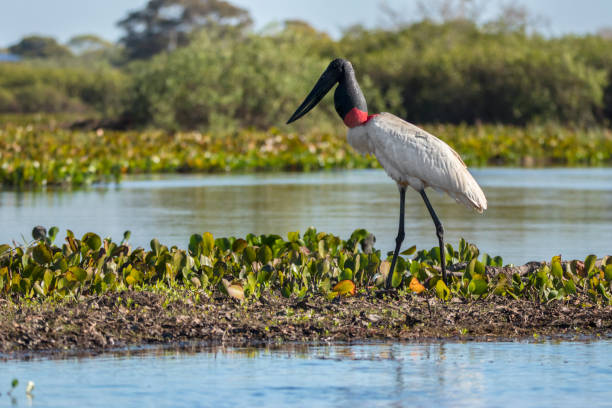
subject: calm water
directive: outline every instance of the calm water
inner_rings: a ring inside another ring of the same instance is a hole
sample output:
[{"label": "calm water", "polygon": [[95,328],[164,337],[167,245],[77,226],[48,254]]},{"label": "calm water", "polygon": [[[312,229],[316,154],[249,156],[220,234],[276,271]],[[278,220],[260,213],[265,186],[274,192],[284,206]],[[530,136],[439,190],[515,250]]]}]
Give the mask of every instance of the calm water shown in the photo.
[{"label": "calm water", "polygon": [[[443,406],[464,407],[609,407],[612,402],[612,341],[600,341],[591,343],[502,343],[386,344],[351,346],[292,346],[274,349],[216,349],[191,354],[167,351],[120,357],[106,356],[94,358],[0,362],[0,388],[8,390],[11,378],[18,378],[22,383],[14,393],[18,406],[51,407],[83,406],[92,407],[192,407],[199,406],[222,407],[288,406],[311,407]],[[30,402],[23,391],[28,380],[36,382],[34,397]],[[0,398],[0,406],[10,406],[10,399],[4,393]]]},{"label": "calm water", "polygon": [[[378,247],[386,251],[393,249],[397,226],[399,195],[393,182],[380,169],[306,174],[278,174],[150,177],[128,179],[119,186],[100,186],[80,191],[0,192],[0,243],[29,238],[33,225],[58,226],[62,238],[67,227],[79,235],[91,231],[120,240],[125,229],[132,230],[131,244],[148,247],[151,238],[156,237],[164,244],[186,247],[190,234],[210,231],[216,236],[243,236],[247,233],[274,233],[284,235],[289,231],[304,230],[310,226],[346,237],[356,228],[366,228],[375,234]],[[591,252],[600,256],[612,253],[612,169],[490,169],[474,169],[473,174],[482,186],[489,200],[489,210],[480,215],[456,204],[452,199],[432,191],[429,195],[446,229],[447,240],[456,246],[461,236],[478,245],[483,251],[504,256],[504,261],[517,264],[532,260],[549,259],[560,252],[565,258],[583,258]],[[410,190],[406,200],[406,247],[416,243],[419,248],[429,248],[437,244],[432,222],[419,195]]]}]

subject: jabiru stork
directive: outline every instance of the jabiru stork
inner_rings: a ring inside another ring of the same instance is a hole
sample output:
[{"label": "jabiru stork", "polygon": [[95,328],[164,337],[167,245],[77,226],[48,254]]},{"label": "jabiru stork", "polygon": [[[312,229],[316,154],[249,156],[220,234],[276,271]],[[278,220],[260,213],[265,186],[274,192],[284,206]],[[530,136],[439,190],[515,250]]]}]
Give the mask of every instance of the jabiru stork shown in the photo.
[{"label": "jabiru stork", "polygon": [[425,192],[425,188],[429,187],[447,194],[458,202],[481,213],[487,208],[487,200],[482,190],[468,170],[458,153],[441,140],[422,129],[392,114],[386,112],[369,115],[365,98],[357,82],[352,64],[346,60],[338,58],[332,61],[323,73],[311,91],[287,122],[288,125],[306,114],[338,83],[334,96],[335,109],[348,128],[347,138],[350,145],[361,154],[373,154],[387,173],[397,184],[400,195],[399,227],[391,265],[386,282],[387,289],[391,287],[392,277],[401,245],[405,237],[404,226],[405,193],[408,186],[416,190],[422,197],[434,223],[439,243],[442,277],[446,284],[446,262],[444,242],[444,229]]}]

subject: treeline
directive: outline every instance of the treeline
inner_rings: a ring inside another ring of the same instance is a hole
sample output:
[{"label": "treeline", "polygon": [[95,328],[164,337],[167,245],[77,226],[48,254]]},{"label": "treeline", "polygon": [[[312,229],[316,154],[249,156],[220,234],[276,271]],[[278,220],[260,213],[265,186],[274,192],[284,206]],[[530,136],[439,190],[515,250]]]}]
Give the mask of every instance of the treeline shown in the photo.
[{"label": "treeline", "polygon": [[[612,120],[612,40],[597,35],[549,37],[526,32],[523,28],[512,29],[480,25],[464,19],[437,23],[427,20],[387,30],[352,28],[337,41],[301,22],[287,22],[254,34],[243,14],[243,21],[237,25],[211,24],[193,30],[180,44],[163,45],[154,55],[136,57],[128,52],[128,41],[114,46],[116,50],[44,59],[28,59],[15,63],[0,63],[0,112],[73,112],[95,113],[106,121],[134,126],[151,126],[169,129],[231,130],[248,127],[258,128],[281,127],[309,90],[331,59],[339,56],[351,59],[372,112],[389,111],[416,123],[501,123],[519,125],[530,123],[554,122],[584,126],[609,126]],[[309,115],[298,126],[335,127],[338,123],[332,103],[323,103],[314,115]]]}]

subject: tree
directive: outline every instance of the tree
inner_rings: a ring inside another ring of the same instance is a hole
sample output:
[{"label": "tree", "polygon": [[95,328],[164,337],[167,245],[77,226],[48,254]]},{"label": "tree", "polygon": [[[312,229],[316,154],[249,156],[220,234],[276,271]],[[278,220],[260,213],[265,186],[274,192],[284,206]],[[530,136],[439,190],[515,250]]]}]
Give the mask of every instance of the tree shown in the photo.
[{"label": "tree", "polygon": [[81,34],[83,35],[78,35],[71,38],[66,45],[73,53],[77,55],[81,55],[91,53],[101,52],[112,48],[114,44],[97,36],[92,34]]},{"label": "tree", "polygon": [[139,59],[148,58],[160,52],[173,49],[188,44],[193,32],[206,27],[217,26],[225,26],[243,29],[250,26],[252,21],[247,11],[222,0],[149,0],[144,9],[131,12],[117,24],[126,31],[126,35],[120,39],[125,46],[128,59]]},{"label": "tree", "polygon": [[9,47],[10,52],[17,55],[28,58],[54,58],[71,56],[72,54],[68,48],[60,44],[52,37],[34,36],[25,37],[16,44]]}]

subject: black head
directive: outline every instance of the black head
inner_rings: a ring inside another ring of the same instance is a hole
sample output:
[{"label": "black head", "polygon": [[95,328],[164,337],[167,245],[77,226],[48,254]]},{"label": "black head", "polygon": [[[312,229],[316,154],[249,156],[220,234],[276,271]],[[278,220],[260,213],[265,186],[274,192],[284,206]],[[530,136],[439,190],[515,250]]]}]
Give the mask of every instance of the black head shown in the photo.
[{"label": "black head", "polygon": [[304,101],[298,108],[288,121],[288,124],[302,117],[318,104],[323,97],[338,83],[340,83],[334,94],[334,104],[337,112],[343,119],[351,109],[356,108],[367,113],[367,104],[356,80],[353,68],[350,61],[339,58],[332,61],[328,66]]}]

